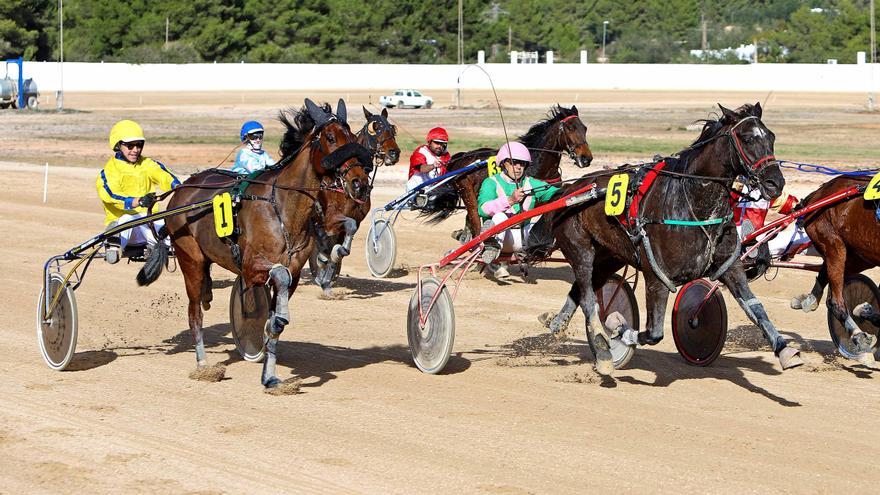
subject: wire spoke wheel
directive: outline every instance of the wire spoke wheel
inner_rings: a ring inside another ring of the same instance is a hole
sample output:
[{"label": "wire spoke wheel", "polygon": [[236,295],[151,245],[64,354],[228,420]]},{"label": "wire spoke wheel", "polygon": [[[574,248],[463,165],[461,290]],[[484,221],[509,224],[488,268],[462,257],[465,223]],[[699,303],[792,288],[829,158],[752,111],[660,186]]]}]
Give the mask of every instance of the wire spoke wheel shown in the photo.
[{"label": "wire spoke wheel", "polygon": [[690,282],[681,287],[675,299],[672,316],[672,328],[675,344],[678,351],[688,364],[699,366],[708,366],[720,355],[726,339],[728,323],[726,305],[720,291],[716,290],[707,298],[713,286],[707,280],[699,279]]},{"label": "wire spoke wheel", "polygon": [[396,237],[392,225],[385,220],[378,220],[369,228],[366,244],[366,259],[368,268],[373,276],[379,278],[383,278],[387,276],[393,268],[396,257]]},{"label": "wire spoke wheel", "polygon": [[229,307],[231,332],[238,352],[245,361],[252,362],[261,362],[265,353],[264,327],[269,318],[271,299],[270,289],[264,285],[252,287],[246,290],[242,277],[238,275],[232,288]]},{"label": "wire spoke wheel", "polygon": [[[876,311],[880,311],[880,291],[871,279],[861,273],[846,278],[844,285],[843,292],[847,314],[851,316],[861,330],[874,336],[873,349],[876,356],[878,348],[878,327],[868,321],[853,315],[854,308],[865,302],[869,303]],[[852,343],[849,333],[841,322],[836,319],[830,311],[827,312],[827,318],[830,335],[840,354],[850,359],[858,359],[858,353]]]},{"label": "wire spoke wheel", "polygon": [[[603,323],[609,315],[615,312],[620,313],[630,327],[636,330],[640,329],[639,313],[637,300],[631,285],[625,281],[623,277],[617,274],[612,274],[601,289],[595,291],[599,309],[600,318]],[[610,349],[615,369],[621,369],[627,365],[635,353],[635,346],[626,345],[619,336],[610,340]],[[591,349],[595,353],[592,343],[590,338]],[[606,328],[606,332],[610,330]]]},{"label": "wire spoke wheel", "polygon": [[70,362],[75,352],[78,327],[78,320],[77,307],[74,292],[69,284],[65,284],[63,275],[57,273],[50,274],[48,287],[50,303],[60,289],[57,303],[50,314],[47,322],[42,321],[45,308],[45,293],[41,291],[39,298],[36,326],[38,343],[44,360],[51,369],[60,371],[65,369]]},{"label": "wire spoke wheel", "polygon": [[[453,347],[455,330],[455,317],[451,298],[446,287],[441,285],[437,278],[427,277],[421,281],[421,290],[414,291],[409,305],[407,321],[407,335],[411,352],[415,365],[423,372],[431,374],[439,373],[447,363]],[[424,325],[420,325],[420,300],[421,302],[421,311],[429,311]],[[432,300],[436,298],[431,306]]]}]

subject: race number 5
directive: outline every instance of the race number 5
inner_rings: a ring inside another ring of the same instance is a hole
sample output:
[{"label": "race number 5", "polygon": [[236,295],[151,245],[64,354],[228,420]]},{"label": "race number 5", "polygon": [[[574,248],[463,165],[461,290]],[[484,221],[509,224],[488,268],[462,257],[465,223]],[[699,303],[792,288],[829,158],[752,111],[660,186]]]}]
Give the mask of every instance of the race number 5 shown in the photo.
[{"label": "race number 5", "polygon": [[625,208],[626,200],[626,195],[628,188],[629,175],[625,172],[611,177],[608,184],[605,199],[605,214],[609,216],[616,216],[622,214]]},{"label": "race number 5", "polygon": [[496,156],[492,156],[487,159],[487,166],[488,176],[492,176],[497,174],[501,172],[501,167],[497,163]]},{"label": "race number 5", "polygon": [[222,238],[231,235],[234,229],[232,211],[231,193],[225,192],[214,197],[213,202],[213,209],[215,229],[218,236]]},{"label": "race number 5", "polygon": [[864,200],[873,200],[880,199],[880,172],[872,178],[867,187],[864,193]]}]

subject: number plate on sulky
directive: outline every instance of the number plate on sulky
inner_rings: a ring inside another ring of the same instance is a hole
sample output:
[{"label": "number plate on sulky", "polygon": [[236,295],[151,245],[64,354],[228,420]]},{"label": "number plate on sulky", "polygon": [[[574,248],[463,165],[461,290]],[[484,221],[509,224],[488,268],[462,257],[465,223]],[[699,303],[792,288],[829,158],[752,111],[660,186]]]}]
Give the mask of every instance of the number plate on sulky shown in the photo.
[{"label": "number plate on sulky", "polygon": [[864,193],[864,200],[875,200],[880,199],[880,172],[872,178],[867,187]]},{"label": "number plate on sulky", "polygon": [[213,202],[213,209],[215,229],[218,236],[222,238],[231,235],[234,229],[232,211],[231,193],[225,192],[214,197]]},{"label": "number plate on sulky", "polygon": [[609,216],[616,216],[622,214],[626,205],[626,196],[628,189],[629,174],[625,173],[621,173],[611,177],[608,184],[605,199],[605,213]]}]

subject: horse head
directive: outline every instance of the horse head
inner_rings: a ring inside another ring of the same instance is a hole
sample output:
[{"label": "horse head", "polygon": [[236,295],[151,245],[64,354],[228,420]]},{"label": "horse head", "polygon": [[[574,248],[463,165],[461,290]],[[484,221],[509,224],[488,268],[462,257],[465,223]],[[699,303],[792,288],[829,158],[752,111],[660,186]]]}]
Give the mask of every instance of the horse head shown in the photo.
[{"label": "horse head", "polygon": [[757,188],[765,199],[772,200],[778,197],[783,191],[785,180],[774,154],[775,134],[766,127],[762,121],[762,109],[759,102],[753,105],[745,104],[735,110],[728,109],[719,104],[722,115],[718,122],[727,129],[720,135],[727,135],[730,143],[728,150],[732,155],[732,161],[735,165],[736,173],[746,177],[750,187]]},{"label": "horse head", "polygon": [[336,181],[336,185],[353,199],[363,201],[369,196],[369,172],[373,169],[368,150],[358,143],[357,137],[352,133],[347,122],[347,113],[344,101],[340,98],[334,115],[328,104],[319,106],[307,98],[304,104],[308,115],[314,123],[314,127],[309,133],[312,166],[319,177],[331,177]]},{"label": "horse head", "polygon": [[376,162],[389,166],[396,164],[400,156],[400,150],[396,140],[397,127],[393,125],[387,120],[388,114],[387,109],[382,109],[381,114],[373,114],[362,106],[365,117],[367,121],[365,125],[358,133],[361,144],[367,147]]},{"label": "horse head", "polygon": [[586,136],[587,132],[587,126],[580,118],[576,106],[572,105],[568,115],[562,118],[559,122],[559,144],[579,168],[585,168],[589,166],[593,158]]}]

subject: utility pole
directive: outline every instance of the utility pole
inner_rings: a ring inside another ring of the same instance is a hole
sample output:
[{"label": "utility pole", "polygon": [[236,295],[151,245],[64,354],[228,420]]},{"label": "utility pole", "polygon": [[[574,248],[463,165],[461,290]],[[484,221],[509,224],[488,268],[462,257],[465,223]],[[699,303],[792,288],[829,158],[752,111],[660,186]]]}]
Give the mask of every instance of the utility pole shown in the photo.
[{"label": "utility pole", "polygon": [[63,64],[64,60],[63,51],[63,0],[59,0],[59,34],[60,54],[59,60],[60,88],[56,93],[56,108],[59,112],[63,110]]},{"label": "utility pole", "polygon": [[868,111],[874,112],[875,95],[874,90],[876,66],[876,52],[875,19],[875,7],[874,0],[870,0],[870,7],[869,11],[870,21],[870,42],[871,46],[870,85],[868,97]]},{"label": "utility pole", "polygon": [[459,66],[463,64],[464,56],[463,43],[463,6],[462,4],[463,0],[459,0],[458,3],[458,53],[457,57]]},{"label": "utility pole", "polygon": [[168,49],[169,41],[169,19],[166,15],[165,38],[165,42],[164,49],[166,50]]},{"label": "utility pole", "polygon": [[508,52],[509,54],[512,50],[512,27],[513,26],[509,25],[508,30]]},{"label": "utility pole", "polygon": [[701,13],[701,17],[702,37],[701,49],[705,52],[708,48],[707,29],[707,22],[705,19],[705,15]]}]

